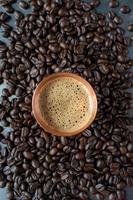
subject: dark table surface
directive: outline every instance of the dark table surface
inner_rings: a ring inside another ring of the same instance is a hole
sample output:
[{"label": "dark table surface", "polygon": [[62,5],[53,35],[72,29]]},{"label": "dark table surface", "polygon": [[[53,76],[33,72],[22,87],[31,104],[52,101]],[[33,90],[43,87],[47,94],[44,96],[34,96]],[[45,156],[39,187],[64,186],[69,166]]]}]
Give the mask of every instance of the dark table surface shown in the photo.
[{"label": "dark table surface", "polygon": [[[129,23],[133,23],[133,0],[119,0],[120,4],[120,6],[123,5],[128,5],[131,9],[132,11],[128,14],[122,14],[120,11],[120,7],[112,9],[119,15],[123,17],[123,24],[121,26],[126,30]],[[111,9],[108,8],[108,4],[109,0],[101,0],[101,4],[97,9],[98,11],[104,13],[108,13],[106,12]],[[133,200],[133,188],[126,188],[126,192],[127,200]],[[8,200],[7,196],[7,192],[5,187],[4,189],[0,189],[0,200]],[[132,58],[133,58],[133,41],[131,47],[129,47],[129,57]],[[0,30],[0,40],[2,40],[8,44],[8,40],[2,37],[1,32],[1,28]],[[15,27],[14,23],[15,21],[13,16],[11,13],[12,18],[10,22],[10,26],[11,24],[14,28]],[[125,35],[128,36],[132,36],[133,38],[133,32],[130,32],[126,31]],[[0,95],[3,88],[7,86],[3,84],[1,85],[0,86]],[[13,7],[22,12],[23,12],[23,10],[20,10],[17,6],[17,4],[14,4]],[[133,116],[133,109],[129,111],[129,115],[132,116]],[[10,129],[8,128],[5,129],[5,134],[7,134]],[[30,12],[30,10],[29,10],[25,11],[24,10],[24,14],[26,14]],[[4,10],[2,8],[0,5],[0,12]],[[132,94],[133,92],[133,87],[131,90]],[[18,0],[17,3],[20,1],[21,0]],[[25,0],[27,1],[29,0]]]}]

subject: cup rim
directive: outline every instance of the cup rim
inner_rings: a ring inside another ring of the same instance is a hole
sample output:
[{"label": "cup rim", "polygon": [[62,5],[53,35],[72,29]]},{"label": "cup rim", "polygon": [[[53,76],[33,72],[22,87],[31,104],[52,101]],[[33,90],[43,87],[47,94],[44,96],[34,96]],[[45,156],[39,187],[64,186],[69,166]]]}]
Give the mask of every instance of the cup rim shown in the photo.
[{"label": "cup rim", "polygon": [[[91,123],[92,123],[96,116],[97,110],[97,98],[95,93],[92,87],[89,82],[88,82],[83,78],[76,74],[68,72],[59,72],[47,76],[43,78],[43,79],[37,86],[34,92],[33,91],[32,104],[32,111],[35,118],[38,123],[45,131],[53,134],[57,136],[73,136],[78,134],[87,128],[88,128]],[[88,91],[89,96],[91,101],[91,105],[90,108],[91,108],[90,112],[91,114],[89,119],[87,123],[83,126],[76,130],[72,131],[65,131],[59,130],[47,125],[47,123],[45,119],[41,117],[41,115],[39,107],[39,99],[40,93],[46,83],[58,77],[68,77],[73,78],[78,81],[82,83],[86,88]]]}]

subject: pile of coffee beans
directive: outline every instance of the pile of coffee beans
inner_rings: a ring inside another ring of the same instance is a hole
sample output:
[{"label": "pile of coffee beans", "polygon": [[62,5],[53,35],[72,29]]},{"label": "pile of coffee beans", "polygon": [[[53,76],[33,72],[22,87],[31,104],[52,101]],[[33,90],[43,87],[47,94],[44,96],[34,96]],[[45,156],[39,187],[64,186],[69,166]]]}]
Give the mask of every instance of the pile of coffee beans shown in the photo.
[{"label": "pile of coffee beans", "polygon": [[[0,152],[0,187],[7,187],[9,199],[34,200],[88,200],[90,194],[95,195],[98,200],[103,200],[106,196],[111,200],[120,200],[125,199],[124,187],[129,186],[133,186],[133,133],[126,127],[133,124],[133,120],[127,116],[132,96],[126,89],[131,88],[133,84],[132,78],[133,73],[128,70],[133,66],[133,60],[128,57],[128,47],[130,44],[130,39],[124,36],[124,31],[120,25],[123,20],[112,10],[105,14],[97,12],[95,8],[100,4],[100,0],[94,0],[88,3],[77,0],[38,0],[32,0],[30,4],[32,12],[25,16],[19,11],[14,11],[14,15],[16,19],[16,29],[12,30],[5,20],[8,19],[6,14],[2,16],[1,25],[5,27],[10,42],[9,46],[0,41],[0,83],[4,82],[8,86],[2,90],[0,109],[0,119],[3,126],[10,126],[12,129],[8,135],[4,135],[4,131],[2,126],[0,126],[0,140],[3,145]],[[34,90],[39,82],[47,75],[62,71],[77,73],[91,83],[97,95],[98,101],[98,112],[95,120],[91,126],[79,135],[72,137],[57,137],[50,134],[41,129],[33,117],[31,105],[32,97]],[[19,3],[19,6],[27,8],[25,3]],[[111,8],[115,6],[110,4]]]}]

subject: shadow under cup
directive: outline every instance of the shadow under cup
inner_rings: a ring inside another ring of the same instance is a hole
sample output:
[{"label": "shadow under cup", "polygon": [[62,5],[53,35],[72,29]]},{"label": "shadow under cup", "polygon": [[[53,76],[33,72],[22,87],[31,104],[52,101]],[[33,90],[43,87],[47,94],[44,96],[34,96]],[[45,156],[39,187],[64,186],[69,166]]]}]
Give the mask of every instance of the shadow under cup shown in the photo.
[{"label": "shadow under cup", "polygon": [[85,129],[92,123],[95,118],[97,110],[97,100],[96,95],[93,89],[89,83],[84,79],[76,74],[68,73],[64,73],[56,73],[48,76],[41,81],[35,90],[33,95],[32,102],[32,110],[35,117],[40,126],[46,131],[55,135],[60,136],[72,136],[77,134],[81,132]]}]

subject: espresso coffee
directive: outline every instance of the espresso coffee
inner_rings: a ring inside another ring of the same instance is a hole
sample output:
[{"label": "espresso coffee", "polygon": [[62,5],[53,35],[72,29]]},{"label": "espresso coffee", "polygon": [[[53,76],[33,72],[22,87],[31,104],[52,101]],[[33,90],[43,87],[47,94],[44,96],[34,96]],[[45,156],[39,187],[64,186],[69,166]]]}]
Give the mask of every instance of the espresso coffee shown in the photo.
[{"label": "espresso coffee", "polygon": [[39,105],[41,114],[43,118],[48,124],[50,126],[54,128],[59,130],[70,131],[74,131],[85,125],[88,120],[89,116],[89,95],[88,95],[86,86],[73,78],[69,77],[60,77],[46,83],[41,92],[39,99]]}]

